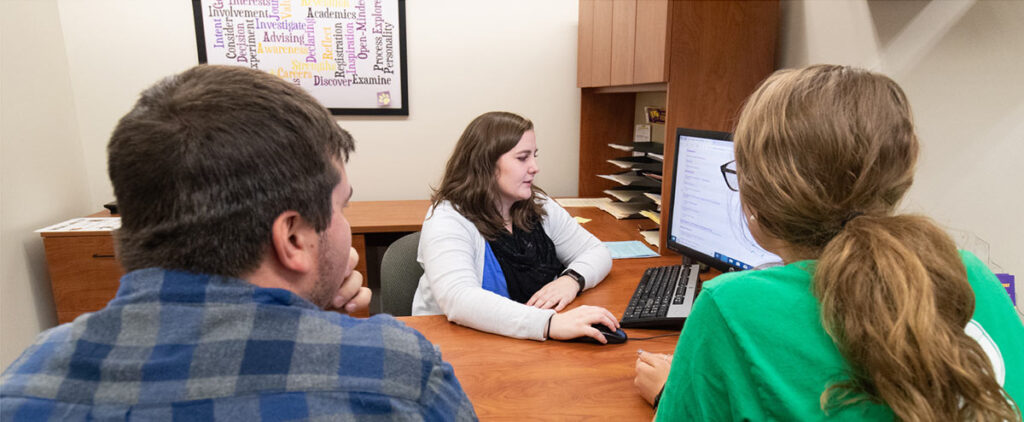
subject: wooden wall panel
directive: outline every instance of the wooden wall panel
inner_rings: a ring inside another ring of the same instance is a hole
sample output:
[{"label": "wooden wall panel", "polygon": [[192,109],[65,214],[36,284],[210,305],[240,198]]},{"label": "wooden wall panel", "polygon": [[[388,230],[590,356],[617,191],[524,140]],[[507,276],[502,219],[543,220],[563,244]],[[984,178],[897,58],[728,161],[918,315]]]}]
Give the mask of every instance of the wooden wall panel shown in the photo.
[{"label": "wooden wall panel", "polygon": [[[673,165],[674,139],[676,127],[732,132],[740,108],[745,100],[761,81],[774,71],[779,23],[779,3],[775,1],[685,1],[672,3],[670,9],[672,28],[670,38],[669,75],[667,101],[665,167],[667,175]],[[664,184],[662,198],[664,204],[671,204],[670,184]],[[661,246],[664,254],[666,231],[663,224],[661,232]],[[668,222],[663,211],[662,222]]]},{"label": "wooden wall panel", "polygon": [[732,130],[739,109],[748,95],[755,89],[756,85],[774,70],[779,11],[779,3],[774,1],[724,1],[692,2],[673,2],[672,13],[673,29],[671,39],[668,109],[669,127],[684,127],[728,132]]},{"label": "wooden wall panel", "polygon": [[577,87],[588,87],[593,86],[592,79],[593,38],[594,28],[594,4],[595,0],[579,0],[579,7],[578,34]]},{"label": "wooden wall panel", "polygon": [[669,45],[670,29],[668,24],[670,4],[668,0],[638,0],[636,4],[636,29],[633,80],[634,84],[665,82],[668,76],[668,65]]},{"label": "wooden wall panel", "polygon": [[581,115],[579,185],[578,197],[605,197],[604,190],[618,185],[614,182],[599,177],[595,175],[621,172],[618,168],[605,160],[629,154],[608,147],[608,143],[628,143],[632,141],[633,131],[633,116],[636,97],[634,93],[596,94],[593,88],[584,88],[581,93]]},{"label": "wooden wall panel", "polygon": [[636,36],[637,0],[612,0],[613,9],[611,30],[612,39],[610,85],[626,85],[633,84],[634,52],[634,47]]},{"label": "wooden wall panel", "polygon": [[594,0],[593,5],[593,25],[591,68],[590,86],[609,86],[611,79],[612,43],[612,33],[611,29],[613,13],[613,2],[605,0]]}]

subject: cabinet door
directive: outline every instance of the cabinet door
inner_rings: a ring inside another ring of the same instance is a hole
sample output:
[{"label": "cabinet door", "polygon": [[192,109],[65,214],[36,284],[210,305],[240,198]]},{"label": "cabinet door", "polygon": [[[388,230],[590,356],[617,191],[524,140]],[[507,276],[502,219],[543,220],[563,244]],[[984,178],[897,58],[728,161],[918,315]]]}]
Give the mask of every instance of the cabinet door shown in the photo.
[{"label": "cabinet door", "polygon": [[668,73],[667,61],[669,33],[669,21],[671,2],[667,0],[580,0],[579,5],[577,78],[579,87],[599,87],[666,82]]},{"label": "cabinet door", "polygon": [[612,0],[611,55],[610,85],[629,85],[634,83],[634,54],[637,26],[637,0]]},{"label": "cabinet door", "polygon": [[611,85],[612,40],[612,34],[613,2],[604,0],[595,0],[593,4],[593,26],[591,64],[591,86],[598,87]]},{"label": "cabinet door", "polygon": [[577,66],[578,70],[577,81],[577,87],[592,87],[592,70],[594,18],[594,4],[595,0],[580,0],[579,5],[578,32],[578,55]]},{"label": "cabinet door", "polygon": [[669,30],[668,23],[670,12],[670,0],[638,0],[636,4],[636,25],[633,64],[633,84],[667,82],[668,73],[667,66]]}]

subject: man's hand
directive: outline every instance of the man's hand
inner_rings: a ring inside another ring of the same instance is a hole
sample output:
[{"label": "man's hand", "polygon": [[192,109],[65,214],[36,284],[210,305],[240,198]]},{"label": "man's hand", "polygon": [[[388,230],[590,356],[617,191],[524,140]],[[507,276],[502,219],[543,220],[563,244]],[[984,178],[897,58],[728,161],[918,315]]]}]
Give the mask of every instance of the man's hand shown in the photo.
[{"label": "man's hand", "polygon": [[568,276],[562,276],[547,284],[535,293],[525,304],[543,309],[553,309],[559,312],[575,299],[579,290],[579,285],[576,280]]},{"label": "man's hand", "polygon": [[332,301],[332,305],[336,310],[343,311],[350,314],[360,310],[367,309],[372,295],[371,291],[366,287],[362,287],[363,282],[363,278],[362,274],[354,270],[360,257],[354,248],[350,248],[350,255],[346,272],[346,277]]},{"label": "man's hand", "polygon": [[655,397],[662,391],[667,380],[670,371],[672,359],[672,355],[646,352],[642,350],[638,350],[638,357],[636,363],[636,375],[634,383],[642,397],[649,403],[653,405]]}]

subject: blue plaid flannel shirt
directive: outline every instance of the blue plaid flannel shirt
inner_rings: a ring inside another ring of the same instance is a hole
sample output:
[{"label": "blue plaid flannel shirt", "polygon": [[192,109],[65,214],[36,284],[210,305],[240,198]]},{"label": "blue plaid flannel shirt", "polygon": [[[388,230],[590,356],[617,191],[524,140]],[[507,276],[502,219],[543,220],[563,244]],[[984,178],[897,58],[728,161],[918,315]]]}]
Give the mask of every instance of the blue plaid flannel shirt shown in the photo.
[{"label": "blue plaid flannel shirt", "polygon": [[0,376],[0,420],[229,420],[476,420],[476,416],[451,367],[421,334],[385,314],[362,320],[323,310],[287,290],[260,288],[238,279],[145,268],[123,276],[117,296],[103,309],[46,331]]}]

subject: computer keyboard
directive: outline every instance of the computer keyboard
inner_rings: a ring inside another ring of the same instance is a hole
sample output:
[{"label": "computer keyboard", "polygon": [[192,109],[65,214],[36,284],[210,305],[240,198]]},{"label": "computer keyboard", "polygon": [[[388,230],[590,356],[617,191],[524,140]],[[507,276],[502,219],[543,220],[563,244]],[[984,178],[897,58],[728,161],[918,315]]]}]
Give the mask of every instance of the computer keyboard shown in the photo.
[{"label": "computer keyboard", "polygon": [[621,327],[636,328],[681,328],[686,317],[688,316],[697,292],[699,264],[673,266],[653,267],[646,270],[633,295],[620,322]]}]

